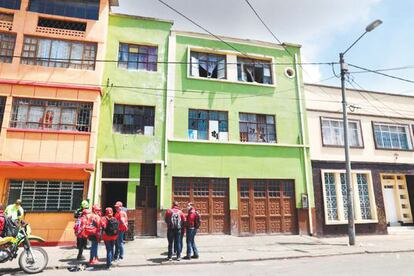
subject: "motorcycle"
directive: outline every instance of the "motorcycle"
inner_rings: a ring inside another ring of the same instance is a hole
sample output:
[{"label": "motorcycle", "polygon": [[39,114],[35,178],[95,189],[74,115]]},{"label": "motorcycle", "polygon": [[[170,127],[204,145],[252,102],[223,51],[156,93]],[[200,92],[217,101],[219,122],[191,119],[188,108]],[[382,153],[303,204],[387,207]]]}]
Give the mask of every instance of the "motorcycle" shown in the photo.
[{"label": "motorcycle", "polygon": [[41,237],[31,236],[31,229],[29,224],[24,224],[19,228],[18,233],[16,237],[15,242],[10,241],[0,246],[0,263],[4,263],[12,260],[18,257],[18,252],[20,247],[22,247],[23,251],[20,255],[18,261],[20,268],[26,273],[30,274],[34,274],[42,272],[46,267],[48,263],[48,257],[47,253],[43,248],[39,247],[32,247],[30,243],[31,241],[42,242],[46,242]]}]

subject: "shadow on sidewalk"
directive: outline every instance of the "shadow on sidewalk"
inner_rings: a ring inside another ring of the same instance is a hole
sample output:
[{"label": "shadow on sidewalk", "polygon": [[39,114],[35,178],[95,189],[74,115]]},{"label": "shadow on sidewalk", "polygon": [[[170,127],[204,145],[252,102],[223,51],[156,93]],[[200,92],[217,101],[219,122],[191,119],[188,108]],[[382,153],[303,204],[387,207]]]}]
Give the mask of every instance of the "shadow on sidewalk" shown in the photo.
[{"label": "shadow on sidewalk", "polygon": [[161,264],[165,262],[168,262],[166,258],[165,257],[162,257],[158,258],[151,258],[146,260],[155,264]]}]

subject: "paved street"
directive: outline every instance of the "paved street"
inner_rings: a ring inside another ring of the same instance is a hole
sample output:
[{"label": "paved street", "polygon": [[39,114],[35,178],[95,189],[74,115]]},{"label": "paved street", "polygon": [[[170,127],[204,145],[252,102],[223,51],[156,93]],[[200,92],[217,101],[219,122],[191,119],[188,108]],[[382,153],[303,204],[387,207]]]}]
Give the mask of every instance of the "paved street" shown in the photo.
[{"label": "paved street", "polygon": [[[94,274],[92,271],[72,272],[65,270],[59,270],[59,275],[99,275],[115,275],[119,276],[126,275],[155,275],[153,276],[170,275],[232,275],[279,275],[300,276],[307,275],[311,276],[334,275],[389,275],[391,274],[400,276],[407,275],[412,275],[414,268],[414,253],[393,253],[391,254],[372,254],[341,256],[309,258],[286,260],[269,261],[241,262],[222,264],[175,265],[165,265],[153,267],[130,267],[114,268],[110,271],[96,270]],[[57,275],[57,271],[50,270],[40,275],[45,276]],[[23,275],[20,273],[10,274],[13,275]]]}]

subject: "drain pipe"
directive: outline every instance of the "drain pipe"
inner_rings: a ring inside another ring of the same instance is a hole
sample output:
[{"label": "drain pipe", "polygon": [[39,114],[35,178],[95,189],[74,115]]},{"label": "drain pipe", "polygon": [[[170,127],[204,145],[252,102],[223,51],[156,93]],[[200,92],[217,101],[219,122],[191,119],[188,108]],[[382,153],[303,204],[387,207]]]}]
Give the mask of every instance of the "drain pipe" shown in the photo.
[{"label": "drain pipe", "polygon": [[304,111],[303,109],[301,85],[299,79],[299,70],[298,57],[295,53],[294,58],[296,75],[297,95],[298,102],[299,106],[300,119],[301,135],[301,141],[303,153],[304,163],[305,174],[306,192],[308,196],[308,207],[309,227],[309,231],[310,235],[313,235],[313,223],[310,193],[310,188],[311,182],[309,178],[308,154],[305,142],[305,126]]}]

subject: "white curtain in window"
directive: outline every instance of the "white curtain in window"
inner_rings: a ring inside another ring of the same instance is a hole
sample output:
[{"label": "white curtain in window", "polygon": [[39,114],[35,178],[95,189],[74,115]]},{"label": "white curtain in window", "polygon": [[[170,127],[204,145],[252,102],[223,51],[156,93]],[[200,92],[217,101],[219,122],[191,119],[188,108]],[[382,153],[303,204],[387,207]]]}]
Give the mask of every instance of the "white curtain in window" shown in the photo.
[{"label": "white curtain in window", "polygon": [[218,73],[217,78],[220,79],[224,79],[225,77],[225,60],[220,60],[218,63],[218,68],[217,66]]},{"label": "white curtain in window", "polygon": [[29,122],[28,125],[29,128],[42,128],[44,112],[44,107],[38,106],[32,106],[29,108],[29,112],[27,120]]},{"label": "white curtain in window", "polygon": [[39,62],[42,64],[48,63],[47,62],[48,58],[49,59],[51,48],[51,40],[47,39],[41,39],[38,41],[37,58],[42,60]]},{"label": "white curtain in window", "polygon": [[199,77],[199,67],[198,62],[199,62],[197,58],[192,56],[191,59],[191,75],[194,76]]},{"label": "white curtain in window", "polygon": [[56,61],[57,67],[67,67],[65,66],[68,62],[70,51],[70,46],[69,42],[56,40],[52,42],[51,57],[52,61]]},{"label": "white curtain in window", "polygon": [[75,130],[76,122],[76,109],[63,109],[61,113],[61,125],[62,123],[61,129],[68,130]]},{"label": "white curtain in window", "polygon": [[28,105],[24,104],[19,104],[17,109],[17,113],[16,120],[17,121],[16,126],[18,128],[24,128],[25,124],[25,123],[27,120],[27,114],[29,107]]},{"label": "white curtain in window", "polygon": [[71,63],[81,64],[82,63],[83,53],[83,45],[82,45],[78,43],[74,43],[72,46],[71,51]]}]

